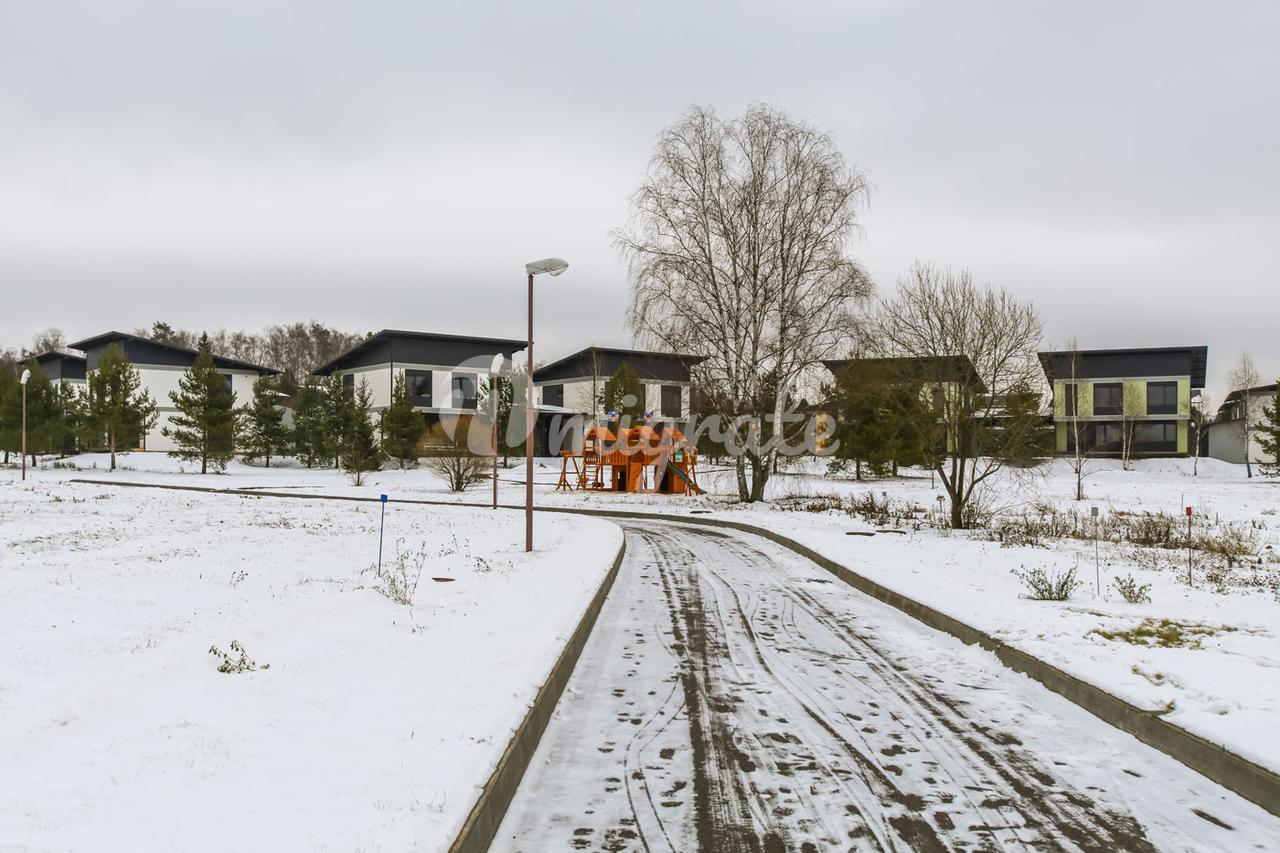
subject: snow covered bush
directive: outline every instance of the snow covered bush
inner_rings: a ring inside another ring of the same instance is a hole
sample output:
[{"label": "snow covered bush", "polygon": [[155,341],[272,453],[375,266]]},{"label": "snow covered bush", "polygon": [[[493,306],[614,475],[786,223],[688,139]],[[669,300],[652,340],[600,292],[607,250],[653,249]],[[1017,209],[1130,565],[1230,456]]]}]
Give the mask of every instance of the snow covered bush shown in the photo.
[{"label": "snow covered bush", "polygon": [[1151,602],[1150,594],[1151,584],[1141,584],[1130,575],[1114,578],[1114,587],[1125,601],[1132,604]]},{"label": "snow covered bush", "polygon": [[1011,572],[1020,579],[1028,591],[1025,597],[1034,600],[1068,601],[1073,592],[1082,582],[1076,578],[1076,568],[1072,567],[1064,572],[1050,572],[1038,566],[1029,570],[1019,568]]},{"label": "snow covered bush", "polygon": [[[246,652],[238,641],[233,640],[229,646],[231,654],[222,651],[215,645],[210,647],[209,653],[222,659],[218,667],[219,672],[230,674],[259,670],[265,670],[270,668],[270,664],[258,664],[252,659],[248,657]],[[238,658],[232,657],[238,653]]]}]

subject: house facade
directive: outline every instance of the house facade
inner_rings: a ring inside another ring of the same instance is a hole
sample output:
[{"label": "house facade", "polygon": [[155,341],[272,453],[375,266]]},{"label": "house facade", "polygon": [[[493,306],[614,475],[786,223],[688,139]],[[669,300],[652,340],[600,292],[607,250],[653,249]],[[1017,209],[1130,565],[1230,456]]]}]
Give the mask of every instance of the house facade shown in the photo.
[{"label": "house facade", "polygon": [[595,422],[603,422],[607,416],[601,400],[605,385],[624,365],[638,378],[644,390],[644,412],[651,412],[655,421],[674,423],[689,416],[691,401],[691,366],[701,360],[698,356],[592,346],[579,351],[536,370],[534,374],[535,400],[544,411],[564,411],[585,415]]},{"label": "house facade", "polygon": [[[176,444],[161,431],[169,426],[176,411],[170,394],[179,391],[179,380],[195,361],[198,353],[192,349],[135,335],[112,331],[76,342],[69,346],[85,353],[85,377],[94,371],[101,356],[111,344],[119,346],[128,360],[139,373],[142,388],[147,390],[159,409],[157,423],[141,440],[140,446],[134,449],[153,451],[170,451],[178,449]],[[261,376],[279,374],[278,370],[235,359],[214,355],[214,367],[225,377],[237,406],[252,400],[252,383]]]},{"label": "house facade", "polygon": [[[1258,440],[1257,428],[1264,422],[1263,409],[1273,405],[1277,384],[1273,384],[1231,391],[1219,408],[1213,422],[1207,428],[1208,439],[1206,451],[1209,456],[1231,463],[1243,464],[1247,461],[1257,464],[1275,464],[1274,455],[1264,452]],[[1251,426],[1247,457],[1246,454],[1244,420],[1246,413]]]},{"label": "house facade", "polygon": [[1192,399],[1204,388],[1207,362],[1207,346],[1140,348],[1045,352],[1038,354],[1047,379],[1053,390],[1053,414],[1056,453],[1064,455],[1075,454],[1078,445],[1088,454],[1100,456],[1121,456],[1128,435],[1133,457],[1187,456],[1189,452],[1189,429]]},{"label": "house facade", "polygon": [[59,350],[54,350],[37,355],[34,358],[51,382],[58,382],[79,387],[87,384],[86,360],[85,355]]},{"label": "house facade", "polygon": [[339,373],[350,394],[363,381],[367,382],[372,396],[372,408],[376,412],[389,407],[396,378],[403,377],[415,409],[423,415],[429,427],[443,415],[468,415],[476,413],[481,387],[486,381],[496,355],[501,355],[505,364],[509,364],[512,354],[527,347],[524,340],[392,330],[383,330],[371,336],[314,371],[318,377]]}]

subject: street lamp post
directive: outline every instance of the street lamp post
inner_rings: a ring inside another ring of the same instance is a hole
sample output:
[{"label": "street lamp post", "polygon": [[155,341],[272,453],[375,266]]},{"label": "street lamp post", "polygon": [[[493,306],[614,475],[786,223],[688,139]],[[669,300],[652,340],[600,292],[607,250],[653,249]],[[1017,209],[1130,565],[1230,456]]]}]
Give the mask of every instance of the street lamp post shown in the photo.
[{"label": "street lamp post", "polygon": [[21,454],[22,460],[21,464],[22,472],[21,479],[25,482],[26,464],[26,431],[27,409],[27,385],[31,375],[30,369],[25,369],[22,374],[20,380],[20,384],[22,388],[22,418],[21,441]]},{"label": "street lamp post", "polygon": [[500,398],[499,375],[504,364],[504,357],[499,353],[494,358],[491,365],[490,378],[490,395],[492,425],[491,430],[492,476],[493,508],[496,509],[498,504],[498,425],[500,405]]},{"label": "street lamp post", "polygon": [[528,291],[527,367],[528,373],[526,395],[526,485],[525,508],[526,534],[526,551],[533,551],[533,448],[535,419],[533,378],[534,358],[533,321],[534,293],[533,288],[534,276],[545,273],[555,277],[567,270],[568,262],[557,258],[548,258],[526,264]]}]

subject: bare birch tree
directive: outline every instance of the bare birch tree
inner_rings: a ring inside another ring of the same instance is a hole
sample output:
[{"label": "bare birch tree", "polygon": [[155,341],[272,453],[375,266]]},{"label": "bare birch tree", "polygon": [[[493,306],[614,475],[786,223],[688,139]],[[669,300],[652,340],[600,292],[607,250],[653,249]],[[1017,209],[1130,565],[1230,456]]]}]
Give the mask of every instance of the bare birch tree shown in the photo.
[{"label": "bare birch tree", "polygon": [[1211,398],[1207,392],[1202,391],[1199,396],[1192,401],[1190,424],[1195,426],[1195,436],[1193,466],[1193,476],[1198,476],[1198,464],[1201,453],[1202,442],[1206,440],[1206,431],[1212,419],[1211,410]]},{"label": "bare birch tree", "polygon": [[919,406],[921,435],[931,436],[926,443],[930,466],[935,470],[950,500],[950,524],[957,528],[972,526],[974,499],[983,483],[1008,466],[1025,467],[1036,463],[1044,427],[1038,403],[1041,382],[1037,354],[1043,325],[1032,304],[1018,302],[1008,291],[974,285],[968,272],[955,273],[919,262],[899,285],[896,295],[882,302],[877,310],[874,341],[883,356],[896,359],[905,371],[899,381],[919,383],[921,393],[933,396],[933,406]]},{"label": "bare birch tree", "polygon": [[1092,456],[1093,445],[1086,447],[1084,442],[1089,424],[1082,419],[1079,409],[1079,378],[1082,367],[1082,357],[1077,340],[1073,338],[1068,344],[1066,350],[1067,372],[1070,382],[1065,386],[1064,397],[1064,414],[1067,420],[1067,427],[1071,434],[1072,453],[1068,460],[1076,480],[1076,501],[1083,501],[1085,497],[1083,483],[1088,474],[1087,467]]},{"label": "bare birch tree", "polygon": [[708,108],[694,107],[661,135],[645,178],[631,199],[630,224],[616,235],[618,246],[630,264],[631,298],[628,321],[635,336],[658,348],[702,356],[693,376],[741,452],[736,457],[738,494],[745,501],[761,500],[783,428],[783,413],[802,372],[836,353],[852,334],[857,303],[871,294],[870,279],[848,252],[869,187],[864,174],[848,166],[830,137],[767,106],[756,105],[739,119],[724,121]]},{"label": "bare birch tree", "polygon": [[1122,384],[1121,417],[1122,467],[1126,472],[1133,469],[1133,450],[1138,431],[1146,413],[1146,409],[1140,386],[1133,382],[1126,382]]},{"label": "bare birch tree", "polygon": [[1240,359],[1228,376],[1228,384],[1231,391],[1239,394],[1233,414],[1237,428],[1242,438],[1247,477],[1252,478],[1252,465],[1250,455],[1251,445],[1255,424],[1255,415],[1249,390],[1261,385],[1259,375],[1249,352],[1241,352]]}]

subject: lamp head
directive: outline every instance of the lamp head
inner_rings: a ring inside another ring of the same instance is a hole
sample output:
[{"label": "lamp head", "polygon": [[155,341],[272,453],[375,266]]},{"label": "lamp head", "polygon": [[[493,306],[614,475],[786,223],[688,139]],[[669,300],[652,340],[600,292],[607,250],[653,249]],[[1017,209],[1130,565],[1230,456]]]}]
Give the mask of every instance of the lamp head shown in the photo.
[{"label": "lamp head", "polygon": [[28,382],[31,376],[31,372],[29,369],[25,369],[21,375],[20,382],[21,385],[25,386]]},{"label": "lamp head", "polygon": [[495,375],[500,373],[505,365],[505,360],[501,353],[495,355],[492,362],[490,373]]},{"label": "lamp head", "polygon": [[557,258],[547,258],[542,260],[531,262],[526,264],[526,271],[528,275],[537,275],[546,273],[552,276],[557,276],[564,272],[568,266],[567,261]]}]

